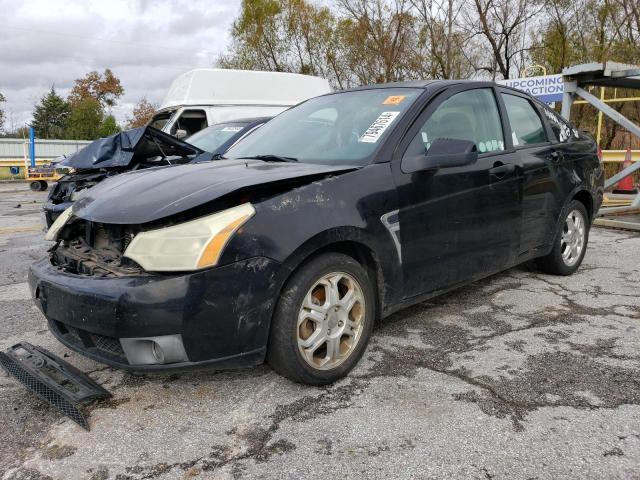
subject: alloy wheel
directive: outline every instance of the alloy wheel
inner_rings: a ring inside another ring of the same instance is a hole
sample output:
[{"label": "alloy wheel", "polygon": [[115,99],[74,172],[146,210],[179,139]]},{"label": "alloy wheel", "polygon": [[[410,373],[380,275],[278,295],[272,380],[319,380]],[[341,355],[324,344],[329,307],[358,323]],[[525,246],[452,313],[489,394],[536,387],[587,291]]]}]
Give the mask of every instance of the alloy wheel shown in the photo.
[{"label": "alloy wheel", "polygon": [[570,267],[576,264],[580,258],[584,247],[586,231],[585,224],[585,220],[581,212],[577,210],[572,210],[566,218],[561,239],[561,252],[564,263]]},{"label": "alloy wheel", "polygon": [[321,277],[310,289],[305,296],[299,312],[297,327],[297,339],[298,349],[305,362],[314,369],[327,370],[335,368],[345,361],[355,350],[363,331],[366,307],[362,287],[353,276],[342,272],[332,272]]}]

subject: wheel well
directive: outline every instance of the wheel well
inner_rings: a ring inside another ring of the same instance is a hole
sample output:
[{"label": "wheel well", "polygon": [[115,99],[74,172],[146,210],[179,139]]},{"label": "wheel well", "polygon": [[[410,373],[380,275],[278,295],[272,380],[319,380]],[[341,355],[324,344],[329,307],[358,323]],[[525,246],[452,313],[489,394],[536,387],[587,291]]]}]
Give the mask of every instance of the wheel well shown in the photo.
[{"label": "wheel well", "polygon": [[582,203],[585,207],[587,211],[589,222],[591,222],[594,214],[593,209],[593,200],[590,193],[585,190],[581,190],[574,195],[573,200],[576,200]]},{"label": "wheel well", "polygon": [[376,295],[376,316],[379,317],[382,310],[384,295],[384,284],[382,270],[374,252],[368,247],[361,243],[353,241],[340,241],[325,246],[313,252],[306,257],[296,266],[296,270],[301,266],[311,259],[323,253],[332,252],[341,253],[350,256],[364,267],[374,283],[374,291]]}]

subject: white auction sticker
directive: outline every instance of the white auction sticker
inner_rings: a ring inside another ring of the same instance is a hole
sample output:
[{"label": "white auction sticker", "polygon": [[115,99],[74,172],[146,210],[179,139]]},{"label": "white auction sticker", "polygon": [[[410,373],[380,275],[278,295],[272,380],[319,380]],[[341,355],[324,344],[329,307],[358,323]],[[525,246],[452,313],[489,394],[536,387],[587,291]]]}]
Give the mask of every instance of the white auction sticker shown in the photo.
[{"label": "white auction sticker", "polygon": [[236,132],[241,131],[243,127],[225,127],[221,130],[224,132]]},{"label": "white auction sticker", "polygon": [[379,116],[364,133],[359,139],[360,142],[367,143],[376,143],[384,132],[400,113],[399,111],[389,111],[387,112],[382,112]]}]

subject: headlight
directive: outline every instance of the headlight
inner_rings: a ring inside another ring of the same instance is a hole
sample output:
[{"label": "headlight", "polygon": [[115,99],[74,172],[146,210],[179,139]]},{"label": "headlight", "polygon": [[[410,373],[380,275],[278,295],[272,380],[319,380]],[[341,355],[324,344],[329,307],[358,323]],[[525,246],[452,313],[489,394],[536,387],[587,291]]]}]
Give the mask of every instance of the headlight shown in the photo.
[{"label": "headlight", "polygon": [[227,242],[240,227],[255,214],[255,209],[249,202],[218,213],[170,227],[142,232],[135,236],[125,251],[124,256],[136,262],[147,271],[191,271],[216,265]]},{"label": "headlight", "polygon": [[45,233],[44,239],[48,241],[53,241],[57,240],[58,233],[70,218],[72,214],[72,207],[69,207],[60,214],[52,224],[48,231]]}]

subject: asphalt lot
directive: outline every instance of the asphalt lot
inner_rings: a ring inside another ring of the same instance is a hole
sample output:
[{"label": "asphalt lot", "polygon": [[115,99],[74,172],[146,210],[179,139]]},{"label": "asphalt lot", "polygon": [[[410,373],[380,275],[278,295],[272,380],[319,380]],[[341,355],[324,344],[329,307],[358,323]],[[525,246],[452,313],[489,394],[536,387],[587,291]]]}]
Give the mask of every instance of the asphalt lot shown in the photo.
[{"label": "asphalt lot", "polygon": [[325,389],[292,384],[264,366],[249,370],[136,377],[98,364],[66,349],[47,332],[44,318],[30,300],[25,277],[29,263],[45,254],[47,246],[42,239],[39,212],[46,194],[29,192],[25,184],[0,184],[0,349],[22,340],[46,347],[83,370],[113,393],[114,399],[92,407],[89,433],[45,404],[9,377],[0,374],[0,476],[5,479],[54,479],[331,478],[448,478],[509,479],[603,478],[640,479],[640,235],[594,228],[583,267],[572,278],[545,276],[527,264],[405,311],[379,323],[363,361],[349,377]]}]

